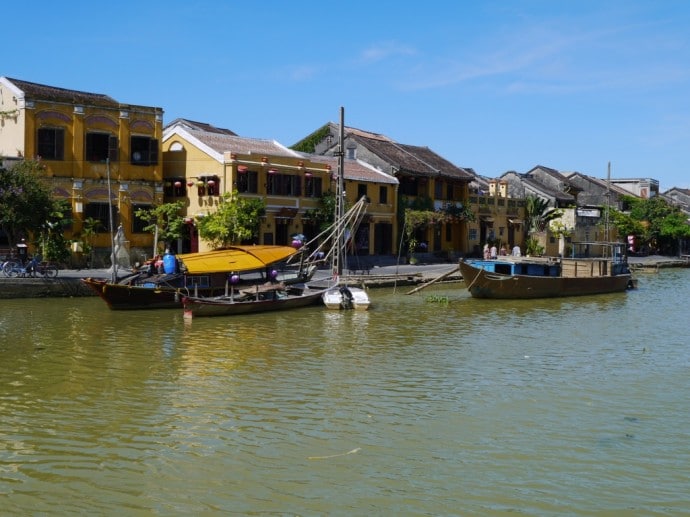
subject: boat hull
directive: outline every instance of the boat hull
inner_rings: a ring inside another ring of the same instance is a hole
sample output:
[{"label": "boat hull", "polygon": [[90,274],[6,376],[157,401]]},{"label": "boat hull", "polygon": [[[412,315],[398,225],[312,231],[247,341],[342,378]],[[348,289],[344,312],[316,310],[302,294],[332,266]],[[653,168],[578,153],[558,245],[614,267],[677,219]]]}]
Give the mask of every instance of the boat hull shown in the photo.
[{"label": "boat hull", "polygon": [[317,291],[306,289],[300,294],[290,294],[284,298],[273,298],[269,297],[244,301],[232,301],[224,298],[183,297],[183,304],[185,317],[205,317],[238,315],[295,309],[317,304],[321,301],[322,291]]},{"label": "boat hull", "polygon": [[368,295],[364,289],[353,287],[334,287],[324,292],[322,297],[324,304],[327,308],[332,310],[351,309],[362,311],[368,310],[370,305],[370,300]]},{"label": "boat hull", "polygon": [[[195,285],[191,287],[186,286],[190,281],[181,277],[169,282],[159,282],[147,281],[146,277],[140,283],[113,283],[107,280],[98,278],[86,278],[81,281],[107,303],[108,307],[113,310],[171,309],[182,309],[182,296],[208,297],[223,296],[226,291],[226,274],[217,274],[208,276],[210,285]],[[304,275],[295,273],[280,273],[276,279],[286,284],[295,284],[309,281],[315,272],[315,268],[309,270]],[[252,284],[251,275],[248,275],[248,283]],[[260,276],[255,282],[264,281]]]},{"label": "boat hull", "polygon": [[[169,309],[180,309],[182,305],[182,297],[191,293],[188,289],[159,286],[148,287],[139,285],[114,284],[102,279],[86,278],[81,281],[107,303],[108,307],[113,310]],[[224,293],[225,287],[208,287],[206,288],[198,288],[197,293],[201,296],[216,296]]]},{"label": "boat hull", "polygon": [[460,270],[464,281],[471,295],[476,298],[499,299],[528,299],[582,296],[612,293],[625,291],[633,286],[632,275],[628,273],[608,276],[578,277],[515,275],[509,275],[491,272],[473,266],[466,262],[460,262]]}]

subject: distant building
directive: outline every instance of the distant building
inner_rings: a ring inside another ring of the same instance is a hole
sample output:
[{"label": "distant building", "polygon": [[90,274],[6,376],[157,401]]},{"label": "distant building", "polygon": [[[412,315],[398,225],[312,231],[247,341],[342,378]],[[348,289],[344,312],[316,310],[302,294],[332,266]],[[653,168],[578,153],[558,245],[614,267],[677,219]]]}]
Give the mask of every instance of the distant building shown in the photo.
[{"label": "distant building", "polygon": [[648,199],[659,195],[659,184],[658,180],[647,178],[629,178],[627,179],[610,179],[611,183],[620,187],[631,194],[644,199]]}]

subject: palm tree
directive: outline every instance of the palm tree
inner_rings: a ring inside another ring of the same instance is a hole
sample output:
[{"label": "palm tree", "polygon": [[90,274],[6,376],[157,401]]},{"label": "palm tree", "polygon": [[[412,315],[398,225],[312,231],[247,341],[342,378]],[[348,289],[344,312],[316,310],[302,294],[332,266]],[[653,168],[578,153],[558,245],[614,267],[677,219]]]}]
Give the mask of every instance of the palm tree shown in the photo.
[{"label": "palm tree", "polygon": [[550,208],[547,200],[533,195],[528,195],[525,200],[525,217],[528,234],[545,231],[549,222],[559,218],[563,215],[563,211]]}]

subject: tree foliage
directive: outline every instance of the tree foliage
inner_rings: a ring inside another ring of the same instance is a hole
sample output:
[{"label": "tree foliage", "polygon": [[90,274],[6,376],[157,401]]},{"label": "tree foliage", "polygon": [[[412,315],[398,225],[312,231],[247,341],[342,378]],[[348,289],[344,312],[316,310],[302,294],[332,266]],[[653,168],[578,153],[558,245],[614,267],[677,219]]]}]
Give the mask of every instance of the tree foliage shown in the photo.
[{"label": "tree foliage", "polygon": [[527,232],[532,233],[545,231],[550,221],[558,219],[563,215],[563,211],[558,209],[553,209],[549,207],[547,200],[534,195],[530,195],[525,198],[525,215]]},{"label": "tree foliage", "polygon": [[150,232],[154,234],[158,232],[159,241],[165,246],[175,241],[183,236],[184,228],[184,218],[181,214],[184,204],[181,200],[170,203],[166,203],[150,208],[139,209],[135,212],[135,216],[147,221],[148,225],[144,227],[144,231]]},{"label": "tree foliage", "polygon": [[[416,233],[421,229],[437,225],[449,223],[462,220],[474,220],[474,215],[470,208],[466,206],[460,206],[449,203],[437,210],[408,208],[404,209],[404,224],[403,222],[405,240],[407,243],[408,251],[412,254],[419,243],[415,237]],[[412,205],[415,206],[429,206],[422,200],[420,205]]]},{"label": "tree foliage", "polygon": [[687,218],[679,207],[671,205],[662,198],[658,196],[646,199],[642,199],[632,196],[625,196],[623,201],[629,208],[629,212],[622,212],[614,209],[610,211],[612,224],[616,227],[620,235],[634,235],[638,247],[645,247],[654,252],[671,255],[678,253],[679,240],[690,238],[690,226],[687,222]]},{"label": "tree foliage", "polygon": [[36,160],[22,160],[8,169],[0,168],[0,227],[7,235],[10,246],[14,247],[21,238],[31,238],[44,259],[56,262],[66,262],[69,256],[68,243],[64,235],[64,226],[70,222],[67,218],[69,207],[68,202],[53,198],[50,186],[45,181],[45,168],[41,162]]},{"label": "tree foliage", "polygon": [[318,227],[320,232],[326,231],[334,223],[336,204],[335,192],[329,190],[321,195],[318,206],[316,208],[306,211],[305,218],[309,220]]},{"label": "tree foliage", "polygon": [[31,235],[38,235],[47,222],[53,220],[56,213],[60,212],[60,205],[52,196],[50,188],[42,179],[45,168],[39,161],[27,160],[22,160],[8,169],[0,168],[0,228],[7,234],[10,245],[14,246],[21,238],[25,238]]},{"label": "tree foliage", "polygon": [[231,193],[225,193],[222,197],[217,210],[202,218],[198,222],[199,233],[201,237],[208,241],[213,248],[217,248],[250,241],[258,237],[260,219],[265,213],[265,205],[261,199],[240,197],[236,190]]}]

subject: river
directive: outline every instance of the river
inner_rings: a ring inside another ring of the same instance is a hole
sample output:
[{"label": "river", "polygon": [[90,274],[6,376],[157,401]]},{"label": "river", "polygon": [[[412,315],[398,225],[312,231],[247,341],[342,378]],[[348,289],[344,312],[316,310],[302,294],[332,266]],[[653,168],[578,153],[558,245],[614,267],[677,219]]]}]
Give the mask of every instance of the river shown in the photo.
[{"label": "river", "polygon": [[0,515],[8,515],[498,515],[690,515],[690,450],[688,446],[690,365],[687,302],[690,298],[690,269],[671,269],[639,276],[639,290],[595,297],[533,301],[473,300],[459,284],[441,285],[407,296],[407,288],[371,290],[372,308],[367,312],[334,312],[319,306],[284,313],[187,320],[178,311],[113,312],[97,298],[0,300]]}]

